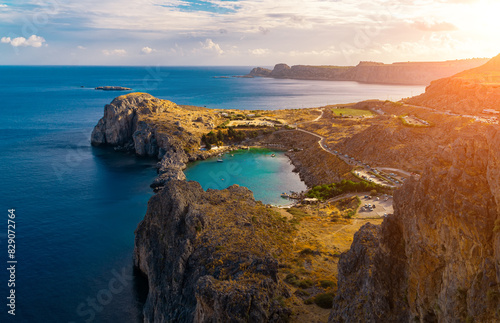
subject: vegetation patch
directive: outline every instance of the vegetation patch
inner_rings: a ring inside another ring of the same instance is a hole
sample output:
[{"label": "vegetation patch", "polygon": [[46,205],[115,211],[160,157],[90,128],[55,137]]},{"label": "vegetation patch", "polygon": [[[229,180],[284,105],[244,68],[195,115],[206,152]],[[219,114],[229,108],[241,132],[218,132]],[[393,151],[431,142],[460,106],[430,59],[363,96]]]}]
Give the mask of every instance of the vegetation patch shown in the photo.
[{"label": "vegetation patch", "polygon": [[373,114],[371,111],[367,110],[348,108],[335,108],[331,110],[334,116],[340,117],[355,116],[357,117],[362,116],[372,116]]},{"label": "vegetation patch", "polygon": [[321,201],[341,195],[345,193],[354,192],[363,192],[367,191],[376,190],[380,193],[387,191],[387,188],[377,184],[365,181],[358,182],[354,182],[349,180],[342,180],[340,183],[326,184],[313,187],[306,195],[311,198],[316,198]]},{"label": "vegetation patch", "polygon": [[315,297],[314,298],[314,303],[320,307],[323,308],[327,309],[332,308],[333,305],[334,293],[321,293],[323,294],[319,294]]}]

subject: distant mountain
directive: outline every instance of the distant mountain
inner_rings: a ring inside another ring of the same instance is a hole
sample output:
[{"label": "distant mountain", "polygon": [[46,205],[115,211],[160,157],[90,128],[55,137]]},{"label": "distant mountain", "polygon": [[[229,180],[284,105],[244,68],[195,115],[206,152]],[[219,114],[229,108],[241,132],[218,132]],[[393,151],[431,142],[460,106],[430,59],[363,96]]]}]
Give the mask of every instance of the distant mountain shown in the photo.
[{"label": "distant mountain", "polygon": [[449,110],[456,113],[467,114],[475,114],[480,113],[486,109],[491,109],[500,111],[500,54],[490,60],[484,65],[459,73],[451,77],[441,79],[434,81],[426,89],[425,93],[407,100],[407,103],[435,108],[442,110]]},{"label": "distant mountain", "polygon": [[265,77],[295,79],[318,80],[349,81],[354,81],[367,83],[390,84],[421,85],[428,85],[432,81],[441,78],[450,76],[462,71],[480,66],[490,60],[486,58],[479,58],[477,59],[472,59],[437,62],[400,62],[391,64],[387,64],[375,62],[361,62],[356,66],[320,66],[296,65],[291,67],[285,64],[276,64],[273,70],[258,67],[252,70],[248,75],[255,77]]}]

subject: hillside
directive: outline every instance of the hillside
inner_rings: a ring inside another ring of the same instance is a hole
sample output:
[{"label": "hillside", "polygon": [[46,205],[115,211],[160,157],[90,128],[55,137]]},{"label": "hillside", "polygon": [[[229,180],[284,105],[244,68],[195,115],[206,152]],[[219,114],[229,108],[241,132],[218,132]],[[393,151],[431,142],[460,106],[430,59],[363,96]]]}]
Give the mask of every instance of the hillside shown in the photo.
[{"label": "hillside", "polygon": [[446,146],[429,161],[420,180],[412,180],[394,194],[394,215],[388,217],[381,226],[365,225],[356,235],[350,251],[342,255],[339,265],[338,292],[329,322],[355,322],[359,321],[384,322],[498,322],[500,318],[499,266],[500,262],[500,216],[499,165],[500,137],[497,127],[474,125],[467,133]]},{"label": "hillside", "polygon": [[417,105],[429,107],[444,111],[449,110],[452,112],[462,114],[478,114],[482,113],[484,109],[492,109],[500,111],[500,54],[483,65],[457,74],[451,77],[440,79],[432,82],[426,89],[425,93],[407,100],[407,103]]},{"label": "hillside", "polygon": [[386,64],[374,62],[361,62],[356,66],[319,66],[297,65],[291,67],[285,64],[278,64],[271,70],[259,67],[252,70],[249,75],[256,77],[265,77],[314,80],[354,81],[366,83],[393,84],[423,85],[427,85],[432,81],[441,78],[451,76],[459,72],[469,69],[477,67],[488,61],[488,59],[468,59],[464,60],[459,60],[439,62],[399,62],[391,64]]}]

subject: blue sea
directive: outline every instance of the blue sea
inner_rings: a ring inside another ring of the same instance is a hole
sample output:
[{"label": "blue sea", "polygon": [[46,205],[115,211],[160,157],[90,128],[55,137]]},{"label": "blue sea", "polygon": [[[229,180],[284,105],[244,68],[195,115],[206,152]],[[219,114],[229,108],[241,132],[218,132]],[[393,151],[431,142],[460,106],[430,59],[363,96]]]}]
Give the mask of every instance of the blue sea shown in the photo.
[{"label": "blue sea", "polygon": [[[7,286],[10,274],[4,269],[0,269],[0,295],[4,303],[0,305],[0,322],[140,322],[145,293],[144,282],[133,274],[132,261],[135,228],[144,216],[148,200],[152,195],[149,185],[155,177],[154,160],[90,146],[89,137],[93,127],[102,116],[104,106],[121,93],[97,91],[93,87],[109,85],[124,86],[181,104],[204,106],[211,108],[274,109],[312,107],[374,98],[394,100],[423,92],[425,87],[358,84],[354,82],[336,82],[212,77],[248,74],[249,67],[7,67],[0,67],[0,110],[1,116],[0,139],[0,203],[3,215],[0,219],[0,266],[7,268],[7,209],[15,209],[16,270],[15,275],[15,318],[7,313],[10,290]],[[274,175],[269,174],[270,183]]]}]

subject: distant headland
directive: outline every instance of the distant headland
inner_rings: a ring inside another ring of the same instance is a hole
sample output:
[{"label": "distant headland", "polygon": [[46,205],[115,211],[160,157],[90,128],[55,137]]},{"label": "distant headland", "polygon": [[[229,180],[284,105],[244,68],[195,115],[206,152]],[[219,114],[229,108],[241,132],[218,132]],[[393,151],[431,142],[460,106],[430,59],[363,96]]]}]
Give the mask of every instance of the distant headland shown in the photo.
[{"label": "distant headland", "polygon": [[355,81],[364,83],[387,84],[416,85],[427,85],[434,80],[451,76],[462,71],[477,67],[486,63],[490,59],[486,58],[472,58],[474,59],[455,60],[436,62],[400,62],[389,64],[374,62],[362,61],[356,66],[332,66],[326,65],[322,66],[300,65],[289,66],[286,64],[276,64],[273,70],[260,67],[255,68],[247,75],[254,77],[265,77],[289,79],[318,80],[343,81]]}]

